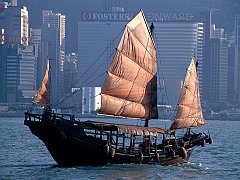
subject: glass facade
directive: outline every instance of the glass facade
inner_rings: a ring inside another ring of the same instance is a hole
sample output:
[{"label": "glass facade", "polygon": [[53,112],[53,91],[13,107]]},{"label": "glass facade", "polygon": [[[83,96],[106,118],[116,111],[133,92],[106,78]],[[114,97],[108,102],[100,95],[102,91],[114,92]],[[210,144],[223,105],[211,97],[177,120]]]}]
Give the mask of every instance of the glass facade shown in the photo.
[{"label": "glass facade", "polygon": [[235,16],[235,66],[234,73],[235,71],[234,79],[235,77],[234,84],[234,90],[235,94],[236,104],[240,104],[240,14],[239,14]]},{"label": "glass facade", "polygon": [[[55,102],[60,99],[64,92],[63,93],[64,86],[63,69],[65,58],[65,15],[64,15],[60,13],[54,13],[50,10],[43,10],[43,14],[42,35],[42,39],[44,39],[42,43],[42,54],[44,54],[41,61],[45,63],[48,59],[52,59],[51,63],[52,75],[51,75],[53,91],[53,98],[52,102]],[[44,74],[45,68],[42,74]],[[50,37],[53,36],[55,37]]]},{"label": "glass facade", "polygon": [[208,88],[209,97],[208,102],[211,105],[217,105],[221,104],[222,105],[226,105],[227,103],[227,88],[228,68],[228,43],[226,39],[222,38],[212,38],[210,42],[210,46],[211,54],[210,58],[211,66],[210,76],[209,77],[210,85]]},{"label": "glass facade", "polygon": [[126,22],[90,22],[80,21],[78,24],[78,64],[80,77],[79,86],[102,86],[103,81],[104,77],[103,73],[107,70],[108,66],[109,66],[116,48],[121,37],[123,28]]},{"label": "glass facade", "polygon": [[[204,36],[204,28],[203,23],[189,22],[188,23],[184,22],[165,22],[155,24],[155,42],[157,46],[158,54],[158,60],[162,67],[159,67],[159,71],[163,71],[159,74],[160,79],[165,81],[164,84],[166,85],[168,93],[170,93],[168,100],[171,105],[176,104],[180,93],[182,82],[184,81],[186,70],[191,60],[192,56],[196,55],[195,56],[198,62],[198,70],[200,81],[200,87],[201,89],[202,77],[202,66],[203,58]],[[161,77],[161,73],[162,73],[164,77]]]},{"label": "glass facade", "polygon": [[[202,88],[202,72],[204,55],[205,31],[205,23],[201,20],[194,20],[188,21],[181,19],[178,21],[174,13],[171,18],[166,22],[153,18],[155,28],[154,31],[155,42],[157,47],[157,58],[159,66],[159,82],[163,81],[167,88],[167,92],[168,99],[166,103],[175,105],[180,94],[181,84],[184,79],[185,73],[193,55],[195,54],[196,59],[198,60],[199,68],[200,88]],[[96,19],[92,20],[95,16],[88,13],[88,19],[81,19],[78,23],[78,51],[79,59],[78,57],[80,80],[78,85],[79,87],[90,86],[102,86],[105,73],[111,61],[113,54],[121,36],[124,25],[129,21],[121,19],[122,20]],[[161,98],[159,95],[159,103],[161,103]],[[127,17],[123,15],[119,16],[116,17]],[[162,76],[164,73],[164,79]]]},{"label": "glass facade", "polygon": [[36,91],[36,59],[33,46],[28,46],[22,49],[20,47],[19,52],[19,82],[18,89],[21,93],[21,97],[25,98],[29,98],[33,99],[35,95]]}]

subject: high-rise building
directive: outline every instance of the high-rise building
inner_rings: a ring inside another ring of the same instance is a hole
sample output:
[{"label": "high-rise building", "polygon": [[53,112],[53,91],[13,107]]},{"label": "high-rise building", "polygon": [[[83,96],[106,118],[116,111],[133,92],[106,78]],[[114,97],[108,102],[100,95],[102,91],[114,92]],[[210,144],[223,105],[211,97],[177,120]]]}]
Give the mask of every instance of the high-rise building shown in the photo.
[{"label": "high-rise building", "polygon": [[59,59],[58,60],[59,66],[61,73],[63,70],[63,68],[65,56],[65,15],[64,15],[60,13],[54,13],[51,11],[47,10],[43,10],[43,23],[47,23],[50,24],[51,27],[56,28],[56,29],[58,33],[58,40],[57,44],[58,52]]},{"label": "high-rise building", "polygon": [[234,44],[229,43],[228,54],[228,82],[227,80],[228,84],[228,102],[231,104],[235,104],[234,95],[235,94],[234,91],[234,72],[235,66],[234,68],[235,53],[235,49]]},{"label": "high-rise building", "polygon": [[16,45],[20,44],[28,45],[28,38],[29,33],[28,28],[29,23],[28,22],[29,17],[28,16],[28,12],[27,7],[23,6],[24,7],[14,6],[12,6],[17,4],[14,2],[13,2],[13,5],[9,4],[5,5],[5,9],[4,10],[1,14],[0,22],[1,26],[0,28],[3,28],[4,30],[4,38],[5,44],[13,46],[13,45],[18,46]]},{"label": "high-rise building", "polygon": [[6,46],[4,44],[0,44],[0,73],[1,71],[0,76],[0,102],[6,102],[7,98],[6,100],[7,93],[6,84],[6,64],[7,50]]},{"label": "high-rise building", "polygon": [[7,98],[7,103],[16,103],[18,99],[19,94],[18,90],[19,78],[19,59],[17,53],[17,47],[11,48],[13,47],[9,47],[7,48],[6,65],[6,80]]},{"label": "high-rise building", "polygon": [[82,114],[95,114],[97,110],[101,109],[100,108],[101,102],[101,97],[100,95],[101,91],[101,87],[83,87],[82,90]]},{"label": "high-rise building", "polygon": [[234,66],[235,64],[234,75],[234,90],[235,98],[234,96],[235,102],[236,104],[240,104],[240,14],[239,14],[235,16],[235,61]]},{"label": "high-rise building", "polygon": [[57,62],[58,58],[57,53],[58,55],[57,45],[58,37],[57,33],[56,28],[52,27],[48,24],[43,23],[41,28],[41,32],[42,36],[41,37],[41,61],[38,62],[38,84],[41,84],[42,80],[44,76],[47,64],[47,61],[50,60],[51,69],[50,74],[51,72],[51,95],[52,93],[51,99],[52,97],[51,102],[55,103],[56,102],[58,98],[60,93],[59,84],[59,73],[60,75],[59,67]]},{"label": "high-rise building", "polygon": [[28,46],[20,45],[17,47],[10,47],[1,45],[3,46],[0,49],[3,53],[0,57],[2,61],[0,62],[2,71],[1,76],[0,89],[2,89],[0,96],[2,100],[0,100],[2,102],[12,103],[21,102],[32,102],[36,92],[36,59],[34,51],[34,46]]},{"label": "high-rise building", "polygon": [[[45,54],[42,58],[43,61],[46,61],[47,58],[52,59],[51,64],[52,69],[53,71],[52,75],[53,74],[52,78],[55,83],[53,91],[55,96],[53,102],[52,100],[53,103],[58,100],[63,93],[63,87],[64,89],[63,80],[63,69],[65,57],[65,16],[60,13],[54,13],[51,11],[47,10],[43,10],[43,23],[48,25],[46,25],[54,36],[53,38],[48,36],[47,34],[42,32],[42,38],[44,38],[48,41],[44,36],[46,35],[47,36],[52,39],[51,44],[49,40],[49,42],[48,46],[52,46],[51,49],[47,49],[45,44],[43,44],[44,52],[41,52]],[[48,53],[45,52],[48,51]],[[47,63],[42,63],[45,64]]]},{"label": "high-rise building", "polygon": [[1,59],[2,60],[1,65],[1,73],[3,74],[0,83],[5,89],[1,90],[1,94],[3,94],[4,98],[2,98],[4,102],[10,103],[14,103],[18,101],[21,95],[22,91],[25,81],[21,81],[25,75],[24,76],[23,64],[20,65],[20,59],[22,63],[26,56],[24,55],[20,55],[18,49],[19,46],[25,49],[28,45],[29,38],[28,23],[28,11],[26,6],[21,7],[17,6],[17,0],[11,0],[7,1],[2,1],[1,6],[0,17],[1,41],[2,48]]},{"label": "high-rise building", "polygon": [[21,102],[32,102],[36,92],[36,62],[37,56],[36,58],[34,49],[35,50],[33,45],[28,45],[30,46],[19,46],[18,48],[19,68],[19,82],[18,87],[19,97],[18,101]]},{"label": "high-rise building", "polygon": [[219,106],[223,107],[227,104],[228,100],[227,96],[229,95],[227,94],[228,88],[228,41],[224,38],[212,38],[210,41],[209,48],[210,46],[209,65],[208,69],[209,71],[208,78],[208,82],[209,86],[206,90],[208,96],[207,101],[208,104],[215,107],[219,107]]},{"label": "high-rise building", "polygon": [[75,84],[76,84],[78,76],[77,59],[78,58],[76,53],[71,53],[67,55],[64,63],[64,92],[68,92],[73,86]]},{"label": "high-rise building", "polygon": [[[155,41],[157,48],[157,59],[162,68],[159,68],[159,75],[164,74],[164,79],[161,79],[167,87],[168,103],[171,104],[175,104],[180,94],[181,87],[181,83],[184,79],[185,71],[189,64],[192,56],[196,55],[199,65],[200,87],[202,91],[203,75],[203,70],[205,54],[205,46],[206,38],[209,38],[210,30],[210,13],[206,11],[202,12],[145,12],[145,15],[148,22],[154,22],[154,31]],[[134,13],[126,12],[122,11],[118,12],[113,11],[109,12],[87,12],[81,12],[81,18],[78,24],[78,52],[80,81],[79,86],[101,86],[103,82],[104,77],[103,75],[109,65],[122,33],[124,26],[134,15]]]},{"label": "high-rise building", "polygon": [[[170,96],[168,98],[170,104],[172,105],[177,104],[177,102],[185,75],[187,68],[191,60],[191,56],[195,56],[199,64],[198,69],[199,76],[200,82],[200,89],[202,86],[202,70],[204,47],[204,23],[198,22],[163,22],[155,24],[155,42],[159,51],[158,58],[159,63],[161,63],[161,68],[159,68],[159,72],[160,82],[163,81],[167,88],[167,92]],[[161,78],[161,73],[165,75]],[[166,101],[164,98],[164,104]]]},{"label": "high-rise building", "polygon": [[213,37],[211,38],[224,38],[224,28],[216,28],[215,24],[211,25],[213,26]]},{"label": "high-rise building", "polygon": [[29,43],[30,44],[35,46],[35,51],[36,55],[39,55],[39,52],[41,48],[41,29],[34,29],[30,28],[30,32]]},{"label": "high-rise building", "polygon": [[30,34],[29,43],[34,46],[36,59],[37,63],[36,61],[36,87],[38,90],[42,81],[43,75],[42,73],[41,75],[41,71],[44,71],[43,68],[41,70],[41,66],[43,63],[41,61],[42,57],[41,59],[41,40],[42,42],[41,33],[41,29],[30,29]]}]

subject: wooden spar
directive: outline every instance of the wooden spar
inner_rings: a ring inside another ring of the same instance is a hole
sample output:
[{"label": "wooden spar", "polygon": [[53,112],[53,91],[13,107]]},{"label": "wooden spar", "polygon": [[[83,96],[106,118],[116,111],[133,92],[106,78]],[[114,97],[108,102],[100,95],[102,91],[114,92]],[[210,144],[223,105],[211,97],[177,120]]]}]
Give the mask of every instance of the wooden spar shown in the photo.
[{"label": "wooden spar", "polygon": [[165,153],[165,134],[163,134],[163,143],[162,141],[163,147],[163,153]]},{"label": "wooden spar", "polygon": [[132,152],[133,144],[132,140],[133,142],[133,134],[131,134],[130,139],[130,145],[129,149],[130,147],[130,152]]},{"label": "wooden spar", "polygon": [[154,146],[155,150],[155,153],[157,153],[157,135],[155,138],[155,148]]},{"label": "wooden spar", "polygon": [[116,140],[116,150],[118,146],[118,138],[119,134],[117,129]]},{"label": "wooden spar", "polygon": [[125,133],[123,133],[123,146],[122,144],[123,148],[122,146],[123,150],[125,147]]},{"label": "wooden spar", "polygon": [[149,119],[145,119],[145,123],[144,127],[148,127],[149,123]]},{"label": "wooden spar", "polygon": [[133,135],[133,147],[135,147],[135,135]]},{"label": "wooden spar", "polygon": [[113,139],[112,135],[112,131],[110,131],[110,136],[109,134],[110,138],[109,136],[110,140],[110,142],[111,144]]}]

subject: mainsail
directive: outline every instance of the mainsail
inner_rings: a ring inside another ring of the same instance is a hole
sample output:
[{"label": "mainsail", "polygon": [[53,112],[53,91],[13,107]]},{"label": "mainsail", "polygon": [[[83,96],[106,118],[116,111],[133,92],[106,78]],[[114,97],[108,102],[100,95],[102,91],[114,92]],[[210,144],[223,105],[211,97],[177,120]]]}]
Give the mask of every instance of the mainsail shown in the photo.
[{"label": "mainsail", "polygon": [[108,69],[101,95],[102,99],[101,107],[98,114],[101,114],[134,118],[153,119],[158,118],[157,107],[157,77],[156,50],[154,42],[142,11],[140,11],[126,26],[124,32],[117,49],[109,69]]},{"label": "mainsail", "polygon": [[175,120],[172,125],[170,129],[178,129],[187,128],[204,125],[207,124],[203,117],[201,105],[200,100],[199,88],[199,84],[196,63],[195,58],[193,57],[191,62],[187,70],[187,71],[179,101],[176,115]]},{"label": "mainsail", "polygon": [[45,75],[40,88],[39,89],[35,98],[34,102],[39,105],[45,107],[45,108],[50,106],[50,66],[49,61],[48,61],[46,69]]}]

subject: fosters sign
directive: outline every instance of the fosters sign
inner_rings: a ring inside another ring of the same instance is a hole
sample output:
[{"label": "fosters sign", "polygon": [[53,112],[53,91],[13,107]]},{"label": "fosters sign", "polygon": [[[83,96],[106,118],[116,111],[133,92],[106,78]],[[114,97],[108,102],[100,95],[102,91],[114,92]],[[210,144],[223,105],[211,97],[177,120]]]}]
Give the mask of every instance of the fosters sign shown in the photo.
[{"label": "fosters sign", "polygon": [[[128,21],[132,19],[134,15],[134,13],[125,13],[99,12],[82,12],[81,16],[81,20],[84,21]],[[193,13],[184,12],[174,13],[176,12],[170,13],[154,13],[148,12],[150,13],[146,13],[145,15],[148,21],[192,21],[196,20],[195,15],[194,17]]]}]

